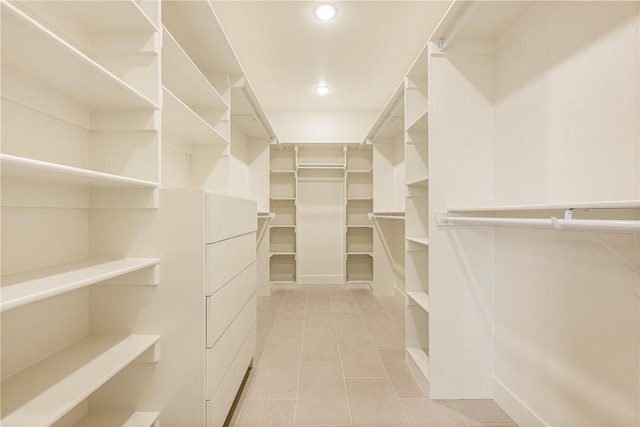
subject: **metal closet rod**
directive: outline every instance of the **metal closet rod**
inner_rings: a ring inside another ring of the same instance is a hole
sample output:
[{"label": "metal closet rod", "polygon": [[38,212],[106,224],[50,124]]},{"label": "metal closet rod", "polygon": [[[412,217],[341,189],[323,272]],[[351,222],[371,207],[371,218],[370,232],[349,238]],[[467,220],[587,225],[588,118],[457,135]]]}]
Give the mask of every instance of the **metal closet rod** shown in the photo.
[{"label": "metal closet rod", "polygon": [[563,219],[559,219],[555,217],[545,218],[511,218],[452,216],[447,212],[436,213],[436,222],[440,225],[484,225],[541,228],[563,230],[590,231],[623,232],[627,232],[636,233],[640,232],[640,221],[630,220],[612,220],[578,219],[569,218]]},{"label": "metal closet rod", "polygon": [[381,214],[369,213],[368,215],[369,219],[373,220],[380,219],[403,220],[405,220],[405,215],[387,215]]}]

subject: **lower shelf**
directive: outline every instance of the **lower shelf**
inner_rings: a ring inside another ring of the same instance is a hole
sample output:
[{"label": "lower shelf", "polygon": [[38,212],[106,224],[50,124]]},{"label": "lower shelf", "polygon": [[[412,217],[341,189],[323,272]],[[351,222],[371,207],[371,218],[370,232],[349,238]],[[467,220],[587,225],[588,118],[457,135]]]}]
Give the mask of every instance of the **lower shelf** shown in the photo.
[{"label": "lower shelf", "polygon": [[[68,347],[63,350],[2,382],[2,407],[0,425],[11,426],[50,426],[57,421],[101,386],[144,353],[158,343],[159,335],[131,335],[127,336],[90,336]],[[148,361],[156,361],[155,357]]]},{"label": "lower shelf", "polygon": [[89,414],[73,426],[76,427],[153,427],[155,426],[159,416],[159,412],[143,411],[131,412],[123,411],[121,412]]},{"label": "lower shelf", "polygon": [[412,300],[419,306],[427,312],[429,312],[429,296],[427,293],[421,292],[417,292],[409,291],[407,292],[406,292],[408,297]]},{"label": "lower shelf", "polygon": [[427,349],[415,348],[407,348],[407,354],[410,356],[414,363],[427,380],[429,380],[429,358]]}]

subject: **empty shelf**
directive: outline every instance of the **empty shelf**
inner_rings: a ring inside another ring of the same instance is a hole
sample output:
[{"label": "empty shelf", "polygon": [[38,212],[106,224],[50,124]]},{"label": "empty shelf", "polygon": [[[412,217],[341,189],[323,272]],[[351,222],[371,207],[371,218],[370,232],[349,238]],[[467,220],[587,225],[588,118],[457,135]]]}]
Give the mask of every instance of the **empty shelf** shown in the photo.
[{"label": "empty shelf", "polygon": [[156,104],[59,37],[6,1],[2,1],[2,36],[7,40],[17,40],[21,42],[3,44],[2,55],[3,66],[30,77],[55,90],[77,100],[91,108],[123,108],[136,109],[141,108],[158,109]]},{"label": "empty shelf", "polygon": [[69,166],[4,154],[0,154],[0,162],[2,166],[2,177],[13,176],[38,180],[52,181],[84,186],[107,187],[129,187],[148,188],[153,189],[158,188],[159,184],[155,182],[133,178]]},{"label": "empty shelf", "polygon": [[426,238],[408,237],[405,239],[410,242],[426,246],[430,245],[429,244],[428,239]]},{"label": "empty shelf", "polygon": [[270,257],[277,256],[294,256],[295,258],[296,252],[272,252],[271,254],[270,252]]},{"label": "empty shelf", "polygon": [[61,418],[78,404],[87,398],[97,389],[158,342],[159,335],[130,335],[126,336],[88,337],[68,347],[63,350],[2,382],[2,417],[0,424],[8,426],[50,426]]},{"label": "empty shelf", "polygon": [[427,380],[429,379],[429,357],[427,353],[424,349],[416,348],[407,348],[407,352],[418,368],[422,373]]},{"label": "empty shelf", "polygon": [[145,411],[127,412],[129,411],[120,411],[116,412],[89,414],[73,426],[76,427],[153,427],[159,416],[159,412]]},{"label": "empty shelf", "polygon": [[350,251],[346,252],[348,256],[371,256],[372,258],[373,254],[373,253],[368,251]]},{"label": "empty shelf", "polygon": [[269,171],[273,174],[295,174],[295,170],[280,170],[272,169]]},{"label": "empty shelf", "polygon": [[412,300],[419,306],[427,312],[429,312],[429,296],[427,293],[421,292],[407,292],[408,297]]},{"label": "empty shelf", "polygon": [[155,25],[134,0],[117,1],[107,0],[100,1],[84,2],[76,1],[64,2],[64,7],[70,11],[74,16],[89,28],[96,31],[157,32],[158,28]]},{"label": "empty shelf", "polygon": [[270,225],[270,228],[294,228],[295,230],[296,226],[294,225],[272,225],[274,224]]},{"label": "empty shelf", "polygon": [[[0,288],[0,311],[8,310],[68,292],[106,280],[159,264],[159,258],[125,258],[114,261],[96,264],[85,263],[78,265],[67,265],[67,271],[31,280],[26,280]],[[11,276],[3,277],[3,283],[15,282]]]},{"label": "empty shelf", "polygon": [[342,164],[320,163],[319,163],[299,163],[297,166],[298,169],[337,169],[344,170],[346,165]]},{"label": "empty shelf", "polygon": [[428,129],[428,110],[426,109],[407,127],[407,131],[410,132],[423,133],[427,133]]},{"label": "empty shelf", "polygon": [[188,106],[166,88],[163,88],[162,126],[167,132],[193,143],[200,144],[228,144],[229,141]]},{"label": "empty shelf", "polygon": [[408,182],[407,181],[406,186],[426,186],[428,183],[428,176],[425,176]]},{"label": "empty shelf", "polygon": [[348,224],[347,227],[348,228],[373,228],[373,225],[368,224],[368,225],[361,224],[357,225]]},{"label": "empty shelf", "polygon": [[371,174],[373,171],[372,167],[371,169],[361,170],[347,170],[348,174]]}]

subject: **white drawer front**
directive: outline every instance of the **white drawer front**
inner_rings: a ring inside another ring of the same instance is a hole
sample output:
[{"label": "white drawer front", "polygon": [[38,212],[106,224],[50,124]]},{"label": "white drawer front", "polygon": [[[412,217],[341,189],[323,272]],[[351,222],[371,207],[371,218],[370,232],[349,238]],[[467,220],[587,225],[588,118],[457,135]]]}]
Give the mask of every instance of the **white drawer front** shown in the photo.
[{"label": "white drawer front", "polygon": [[207,422],[207,427],[222,427],[238,391],[255,352],[256,332],[254,325],[246,338],[220,385],[212,400],[207,400],[206,410]]},{"label": "white drawer front", "polygon": [[207,400],[211,400],[215,394],[220,384],[239,351],[243,343],[254,326],[256,321],[256,298],[254,294],[245,305],[242,310],[212,348],[207,350]]},{"label": "white drawer front", "polygon": [[217,341],[246,303],[256,291],[257,284],[256,269],[256,263],[254,262],[242,272],[224,286],[214,295],[206,297],[206,301],[207,311],[206,316],[207,342],[207,348],[212,348]]},{"label": "white drawer front", "polygon": [[213,243],[257,230],[257,203],[252,200],[211,193],[206,193],[206,243]]},{"label": "white drawer front", "polygon": [[249,265],[256,260],[256,237],[255,232],[243,235],[211,244],[206,245],[206,269],[207,295],[212,295],[216,292],[224,285],[236,276]]}]

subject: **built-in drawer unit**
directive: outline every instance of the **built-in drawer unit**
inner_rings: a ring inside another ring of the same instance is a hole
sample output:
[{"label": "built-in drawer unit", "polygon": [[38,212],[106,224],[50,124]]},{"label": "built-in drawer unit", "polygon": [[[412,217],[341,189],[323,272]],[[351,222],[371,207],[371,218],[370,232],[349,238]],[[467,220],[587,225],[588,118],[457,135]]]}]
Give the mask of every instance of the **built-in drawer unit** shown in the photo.
[{"label": "built-in drawer unit", "polygon": [[213,193],[206,193],[206,243],[213,243],[257,230],[256,202],[248,199],[239,198]]},{"label": "built-in drawer unit", "polygon": [[206,269],[207,295],[212,295],[241,272],[248,266],[256,260],[256,232],[251,232],[242,235],[226,239],[213,244],[206,245]]}]

